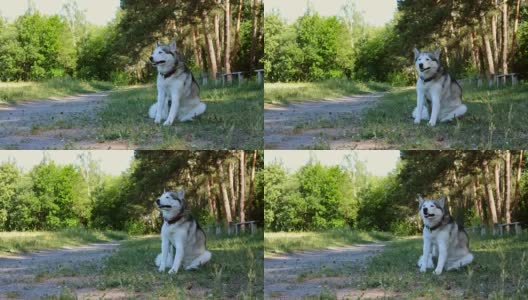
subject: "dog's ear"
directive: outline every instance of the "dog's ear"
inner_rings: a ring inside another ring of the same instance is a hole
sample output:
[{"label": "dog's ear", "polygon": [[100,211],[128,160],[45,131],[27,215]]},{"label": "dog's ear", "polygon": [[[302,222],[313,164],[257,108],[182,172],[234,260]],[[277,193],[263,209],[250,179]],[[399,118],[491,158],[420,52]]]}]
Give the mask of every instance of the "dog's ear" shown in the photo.
[{"label": "dog's ear", "polygon": [[160,46],[159,40],[158,42],[157,40],[155,46],[156,48]]},{"label": "dog's ear", "polygon": [[415,61],[416,59],[420,54],[420,51],[416,48],[414,48],[413,50]]},{"label": "dog's ear", "polygon": [[179,189],[176,193],[179,199],[184,199],[184,195],[185,195],[184,189]]},{"label": "dog's ear", "polygon": [[170,51],[175,52],[176,52],[176,46],[177,48],[176,41],[173,41],[169,46]]},{"label": "dog's ear", "polygon": [[419,205],[420,209],[425,201],[421,196],[422,195],[418,195]]},{"label": "dog's ear", "polygon": [[438,60],[440,60],[441,51],[442,50],[438,49],[434,51],[433,56]]},{"label": "dog's ear", "polygon": [[443,209],[445,208],[445,202],[446,198],[447,197],[443,196],[441,198],[437,200],[438,205]]}]

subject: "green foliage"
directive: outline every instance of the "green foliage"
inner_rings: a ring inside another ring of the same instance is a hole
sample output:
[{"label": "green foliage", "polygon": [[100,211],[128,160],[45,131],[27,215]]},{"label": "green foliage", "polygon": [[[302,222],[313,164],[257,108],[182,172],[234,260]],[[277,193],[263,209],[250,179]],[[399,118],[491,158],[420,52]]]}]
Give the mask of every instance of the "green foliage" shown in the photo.
[{"label": "green foliage", "polygon": [[8,216],[10,211],[16,200],[17,191],[17,187],[19,183],[21,176],[20,172],[16,166],[12,163],[7,162],[0,165],[0,231],[7,230],[8,228]]},{"label": "green foliage", "polygon": [[293,174],[288,174],[280,164],[269,164],[264,171],[264,189],[265,207],[264,216],[266,229],[272,231],[292,231],[321,230],[354,225],[358,216],[358,200],[356,196],[364,186],[361,179],[368,175],[358,169],[354,170],[336,166],[332,167],[326,167],[317,162],[311,162],[303,167]]},{"label": "green foliage", "polygon": [[317,13],[313,14],[307,13],[296,21],[293,25],[285,25],[278,15],[273,14],[266,16],[264,29],[266,37],[265,51],[263,60],[267,78],[271,81],[313,81],[332,78],[350,77],[352,64],[352,42],[348,28],[343,20],[333,17],[321,17]]}]

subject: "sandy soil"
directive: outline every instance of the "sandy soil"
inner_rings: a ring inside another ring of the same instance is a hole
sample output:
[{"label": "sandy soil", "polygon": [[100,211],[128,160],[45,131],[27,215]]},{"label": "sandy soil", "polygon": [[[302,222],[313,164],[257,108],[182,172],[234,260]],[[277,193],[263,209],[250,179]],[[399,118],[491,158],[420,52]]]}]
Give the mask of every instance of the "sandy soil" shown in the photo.
[{"label": "sandy soil", "polygon": [[338,299],[364,299],[384,297],[384,290],[378,289],[359,290],[353,286],[356,279],[347,266],[361,266],[366,262],[367,258],[382,251],[386,243],[373,243],[371,244],[363,244],[317,251],[307,251],[281,256],[265,257],[264,262],[264,283],[265,299],[299,299],[310,296],[319,296],[323,290],[330,291],[336,295]]},{"label": "sandy soil", "polygon": [[47,295],[51,296],[60,294],[61,290],[67,287],[75,293],[79,299],[98,299],[102,297],[106,299],[121,299],[127,296],[122,291],[112,290],[100,291],[92,288],[98,274],[101,270],[104,258],[110,255],[119,246],[119,242],[112,242],[108,243],[98,243],[76,247],[66,247],[62,249],[39,251],[22,255],[0,257],[0,299],[38,299]]},{"label": "sandy soil", "polygon": [[[126,149],[130,146],[121,142],[101,143],[96,142],[94,128],[90,125],[95,122],[97,109],[106,101],[108,92],[98,92],[65,97],[24,101],[15,105],[0,104],[0,149],[118,149]],[[72,128],[62,129],[53,128],[53,124],[62,121],[75,124]]]},{"label": "sandy soil", "polygon": [[[327,99],[319,101],[306,101],[284,105],[266,105],[264,115],[264,140],[266,149],[296,149],[311,148],[317,145],[323,145],[331,149],[371,149],[386,148],[386,146],[374,144],[370,141],[366,142],[353,141],[348,137],[356,131],[362,111],[378,104],[384,93],[373,93],[375,94],[358,95],[334,99]],[[340,118],[355,119],[349,125],[327,126],[320,124],[335,124]]]}]

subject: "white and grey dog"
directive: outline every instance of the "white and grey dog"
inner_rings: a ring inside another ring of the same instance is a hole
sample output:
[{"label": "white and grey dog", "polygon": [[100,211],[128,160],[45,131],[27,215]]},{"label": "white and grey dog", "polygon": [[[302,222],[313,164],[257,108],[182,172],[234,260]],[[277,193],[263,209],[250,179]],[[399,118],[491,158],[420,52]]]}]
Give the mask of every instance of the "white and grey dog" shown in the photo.
[{"label": "white and grey dog", "polygon": [[[429,120],[428,125],[435,126],[437,121],[444,122],[460,116],[466,113],[467,109],[466,105],[462,104],[462,89],[458,83],[444,70],[440,62],[440,49],[433,52],[422,52],[414,48],[415,66],[418,73],[417,85],[416,89],[417,93],[417,105],[412,114],[415,124],[419,124],[421,120]],[[426,100],[429,105],[429,110],[426,104]]]},{"label": "white and grey dog", "polygon": [[155,49],[149,59],[153,66],[157,67],[158,74],[157,81],[157,102],[152,105],[149,110],[149,117],[154,119],[156,123],[160,123],[164,119],[164,125],[171,125],[176,117],[182,122],[191,120],[205,111],[206,106],[199,97],[199,87],[191,72],[185,64],[178,53],[176,47],[176,42],[173,42],[169,45],[160,45],[158,42]]},{"label": "white and grey dog", "polygon": [[449,270],[456,269],[466,265],[473,261],[473,256],[469,251],[469,238],[462,225],[458,225],[449,214],[445,212],[445,198],[438,200],[426,200],[419,196],[419,205],[420,215],[423,221],[424,226],[423,231],[423,255],[419,258],[418,263],[421,272],[426,272],[427,268],[434,268],[432,257],[437,257],[438,259],[436,267],[433,273],[439,276],[444,269]]},{"label": "white and grey dog", "polygon": [[204,232],[200,227],[197,221],[191,217],[185,209],[184,198],[184,190],[181,189],[177,192],[164,192],[156,201],[157,206],[161,210],[164,221],[161,231],[161,252],[154,261],[160,272],[164,272],[167,266],[171,266],[169,273],[177,273],[181,265],[187,270],[195,269],[210,260],[211,256],[210,252],[206,250],[206,237]]}]

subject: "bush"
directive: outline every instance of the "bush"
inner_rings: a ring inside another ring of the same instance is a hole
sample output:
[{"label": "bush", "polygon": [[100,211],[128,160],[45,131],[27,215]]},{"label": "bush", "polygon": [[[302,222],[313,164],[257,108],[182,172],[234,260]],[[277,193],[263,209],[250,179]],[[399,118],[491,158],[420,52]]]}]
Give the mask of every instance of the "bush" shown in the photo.
[{"label": "bush", "polygon": [[124,228],[127,233],[131,235],[138,235],[143,234],[147,232],[146,226],[144,223],[137,220],[127,220],[125,223],[125,228]]}]

